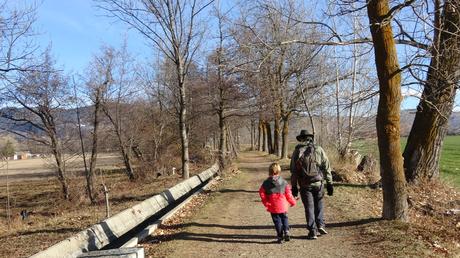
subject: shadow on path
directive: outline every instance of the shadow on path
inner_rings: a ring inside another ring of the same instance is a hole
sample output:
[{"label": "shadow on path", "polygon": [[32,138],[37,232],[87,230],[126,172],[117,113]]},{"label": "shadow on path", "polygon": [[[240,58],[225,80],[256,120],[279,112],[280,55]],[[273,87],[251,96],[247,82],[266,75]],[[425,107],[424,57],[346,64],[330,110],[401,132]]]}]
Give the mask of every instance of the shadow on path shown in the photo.
[{"label": "shadow on path", "polygon": [[[210,224],[206,224],[191,222],[192,223],[177,224],[175,225],[161,226],[161,228],[168,229],[180,229],[189,227],[222,228],[226,229],[243,230],[253,230],[270,229],[274,229],[274,226],[272,224],[262,225],[230,225]],[[327,225],[328,228],[347,227],[362,225],[382,220],[379,218],[366,218],[368,219],[363,219],[352,221],[343,222],[329,223]],[[293,228],[306,228],[306,224],[291,224],[290,227]]]},{"label": "shadow on path", "polygon": [[237,192],[252,193],[258,193],[258,191],[254,190],[238,189],[222,189],[215,192],[226,193],[233,193]]},{"label": "shadow on path", "polygon": [[382,220],[382,218],[366,218],[368,219],[363,219],[352,221],[343,222],[333,223],[329,223],[328,222],[327,227],[331,228],[340,227],[346,227],[362,225],[378,221]]},{"label": "shadow on path", "polygon": [[[276,243],[274,242],[275,235],[245,234],[225,234],[203,233],[181,232],[176,234],[158,236],[155,240],[151,239],[147,241],[158,241],[165,242],[175,240],[200,241],[204,242],[231,243],[269,244]],[[255,230],[274,229],[273,225],[255,225],[245,226],[231,225],[209,224],[204,224],[192,222],[192,223],[179,224],[170,226],[162,226],[162,228],[169,229],[181,229],[189,227],[194,227],[221,228],[235,230]],[[328,224],[328,228],[345,227],[349,227],[367,224],[381,220],[380,218],[368,218],[359,220],[346,222],[332,223]],[[292,228],[305,228],[306,224],[295,224],[289,226]],[[305,239],[307,236],[291,236],[292,239]],[[273,240],[267,242],[266,240]]]},{"label": "shadow on path", "polygon": [[[151,239],[147,241],[158,241],[164,242],[176,240],[199,241],[206,242],[229,243],[257,244],[272,244],[276,243],[275,234],[271,235],[244,234],[221,234],[203,233],[181,232],[176,234],[166,235],[160,236],[154,240]],[[292,239],[305,239],[305,236],[291,236]],[[270,239],[272,241],[266,241]],[[272,227],[266,227],[269,228],[274,228]]]}]

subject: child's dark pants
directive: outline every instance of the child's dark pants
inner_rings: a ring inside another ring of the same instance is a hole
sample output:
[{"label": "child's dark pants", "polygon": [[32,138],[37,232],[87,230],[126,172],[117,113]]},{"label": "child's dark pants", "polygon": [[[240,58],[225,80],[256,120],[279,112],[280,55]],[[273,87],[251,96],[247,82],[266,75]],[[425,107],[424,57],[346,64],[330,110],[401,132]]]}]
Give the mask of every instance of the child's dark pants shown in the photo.
[{"label": "child's dark pants", "polygon": [[278,238],[283,236],[283,232],[288,232],[289,230],[288,218],[287,213],[271,213],[272,218],[274,223]]}]

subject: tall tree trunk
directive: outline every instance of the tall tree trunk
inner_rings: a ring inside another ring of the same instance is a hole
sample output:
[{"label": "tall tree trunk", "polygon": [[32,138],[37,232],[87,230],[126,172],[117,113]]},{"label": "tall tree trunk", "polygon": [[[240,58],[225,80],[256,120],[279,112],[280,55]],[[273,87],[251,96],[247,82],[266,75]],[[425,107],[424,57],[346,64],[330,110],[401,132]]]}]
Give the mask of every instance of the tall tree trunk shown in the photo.
[{"label": "tall tree trunk", "polygon": [[[354,107],[355,103],[354,96],[356,85],[357,75],[356,77],[357,69],[358,57],[357,50],[357,46],[356,43],[353,47],[353,57],[352,78],[351,88],[350,99],[350,105],[348,117],[348,126],[347,141],[344,147],[343,154],[345,157],[345,154],[349,153],[352,143],[354,128]],[[357,30],[356,25],[356,18],[354,18],[354,31],[356,31]],[[356,33],[355,35],[355,40],[356,38]]]},{"label": "tall tree trunk", "polygon": [[98,139],[99,119],[99,115],[101,104],[100,93],[100,89],[97,89],[95,97],[94,114],[93,126],[92,143],[91,155],[90,160],[90,165],[89,169],[86,174],[87,187],[88,195],[91,201],[91,203],[95,203],[95,199],[93,195],[94,190],[93,176],[96,168],[98,151]]},{"label": "tall tree trunk", "polygon": [[434,49],[423,92],[404,152],[404,164],[406,175],[406,179],[410,182],[416,182],[418,178],[435,178],[439,176],[439,163],[441,150],[444,138],[447,132],[448,124],[448,120],[451,114],[456,94],[456,84],[460,78],[458,74],[460,58],[460,34],[459,36],[460,21],[459,17],[460,5],[458,1],[446,1],[444,5],[443,14],[439,25],[434,27],[439,29],[435,31]]},{"label": "tall tree trunk", "polygon": [[274,133],[273,137],[274,141],[273,146],[273,153],[279,157],[281,157],[281,151],[282,153],[280,141],[281,129],[280,120],[281,122],[281,117],[279,109],[281,107],[277,107],[277,111],[275,112],[274,129]]},{"label": "tall tree trunk", "polygon": [[252,120],[250,122],[249,134],[250,132],[250,143],[251,145],[250,150],[253,151],[255,150],[255,136],[254,132],[255,128],[255,122],[256,121]]},{"label": "tall tree trunk", "polygon": [[272,154],[274,153],[273,142],[271,132],[271,126],[269,122],[266,122],[265,124],[267,135],[267,147],[268,153]]},{"label": "tall tree trunk", "polygon": [[[180,111],[179,118],[179,122],[182,150],[181,156],[182,162],[182,170],[183,174],[182,175],[184,179],[188,179],[190,175],[189,174],[189,144],[187,127],[186,118],[186,91],[184,67],[183,60],[179,57],[176,61],[176,67],[180,98],[179,99]],[[177,53],[180,53],[179,49],[174,49]],[[180,57],[181,56],[178,54],[176,56]]]},{"label": "tall tree trunk", "polygon": [[287,158],[288,148],[288,140],[289,124],[290,114],[283,116],[283,121],[282,140],[282,151],[281,158],[285,159]]},{"label": "tall tree trunk", "polygon": [[66,177],[65,176],[65,172],[64,163],[62,159],[62,152],[59,145],[55,132],[52,132],[50,135],[51,145],[51,149],[56,162],[57,177],[59,182],[60,182],[64,199],[67,200],[69,199],[69,189]]},{"label": "tall tree trunk", "polygon": [[263,119],[262,121],[263,135],[263,146],[262,150],[265,152],[269,152],[268,142],[268,138],[267,131],[266,123]]},{"label": "tall tree trunk", "polygon": [[258,129],[258,151],[263,151],[264,149],[265,144],[264,143],[265,136],[264,131],[263,121],[260,119],[259,118]]},{"label": "tall tree trunk", "polygon": [[[87,191],[88,197],[92,205],[96,203],[95,197],[93,193],[94,186],[92,177],[93,175],[90,171],[87,164],[87,160],[84,143],[84,139],[81,124],[80,108],[78,104],[77,103],[76,110],[77,120],[79,136],[81,150],[84,167],[87,186]],[[76,87],[74,87],[74,96],[76,100],[77,98]],[[96,125],[93,126],[96,128]],[[94,119],[97,120],[98,122],[98,119]]]},{"label": "tall tree trunk", "polygon": [[221,169],[225,167],[225,148],[227,144],[226,141],[226,128],[224,119],[223,114],[223,109],[220,109],[218,114],[219,118],[219,149],[218,153],[219,153],[218,159],[219,165]]},{"label": "tall tree trunk", "polygon": [[407,221],[408,217],[407,212],[408,208],[406,188],[400,144],[400,104],[402,99],[400,87],[401,80],[401,76],[391,24],[391,20],[388,20],[389,4],[387,0],[369,0],[367,7],[368,15],[370,23],[370,28],[373,40],[376,65],[379,82],[380,94],[377,116],[377,130],[383,193],[383,219]]},{"label": "tall tree trunk", "polygon": [[[337,129],[336,140],[337,150],[340,154],[341,153],[342,145],[342,133],[340,111],[340,106],[339,97],[340,87],[339,72],[338,61],[336,58],[336,85],[335,90],[336,110],[336,117]],[[336,48],[335,46],[334,51],[336,54]]]}]

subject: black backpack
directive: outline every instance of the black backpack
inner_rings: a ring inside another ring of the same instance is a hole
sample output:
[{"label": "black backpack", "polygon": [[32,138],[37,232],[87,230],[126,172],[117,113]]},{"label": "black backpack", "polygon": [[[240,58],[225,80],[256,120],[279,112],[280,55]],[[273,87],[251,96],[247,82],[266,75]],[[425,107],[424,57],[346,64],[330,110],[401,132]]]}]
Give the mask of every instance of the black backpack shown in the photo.
[{"label": "black backpack", "polygon": [[309,183],[320,181],[323,179],[322,173],[316,161],[315,146],[313,145],[308,145],[302,153],[302,147],[300,150],[299,157],[296,162],[297,173],[299,173],[300,177],[305,180]]}]

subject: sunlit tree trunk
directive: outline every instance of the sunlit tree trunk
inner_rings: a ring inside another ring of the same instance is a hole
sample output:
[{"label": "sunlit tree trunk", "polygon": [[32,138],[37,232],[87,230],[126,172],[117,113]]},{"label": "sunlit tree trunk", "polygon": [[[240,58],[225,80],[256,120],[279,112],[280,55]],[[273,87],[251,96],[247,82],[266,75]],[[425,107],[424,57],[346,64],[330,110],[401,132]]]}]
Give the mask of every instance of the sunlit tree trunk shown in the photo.
[{"label": "sunlit tree trunk", "polygon": [[395,43],[391,26],[391,20],[387,19],[389,11],[389,4],[387,0],[369,0],[367,8],[374,48],[375,57],[380,93],[377,116],[377,130],[383,193],[383,219],[407,221],[408,217],[407,213],[408,207],[403,163],[400,146],[400,104],[402,99],[401,92],[401,78]]},{"label": "sunlit tree trunk", "polygon": [[219,155],[218,159],[221,169],[225,167],[225,148],[227,143],[226,142],[226,128],[224,118],[223,109],[222,107],[219,111]]}]

